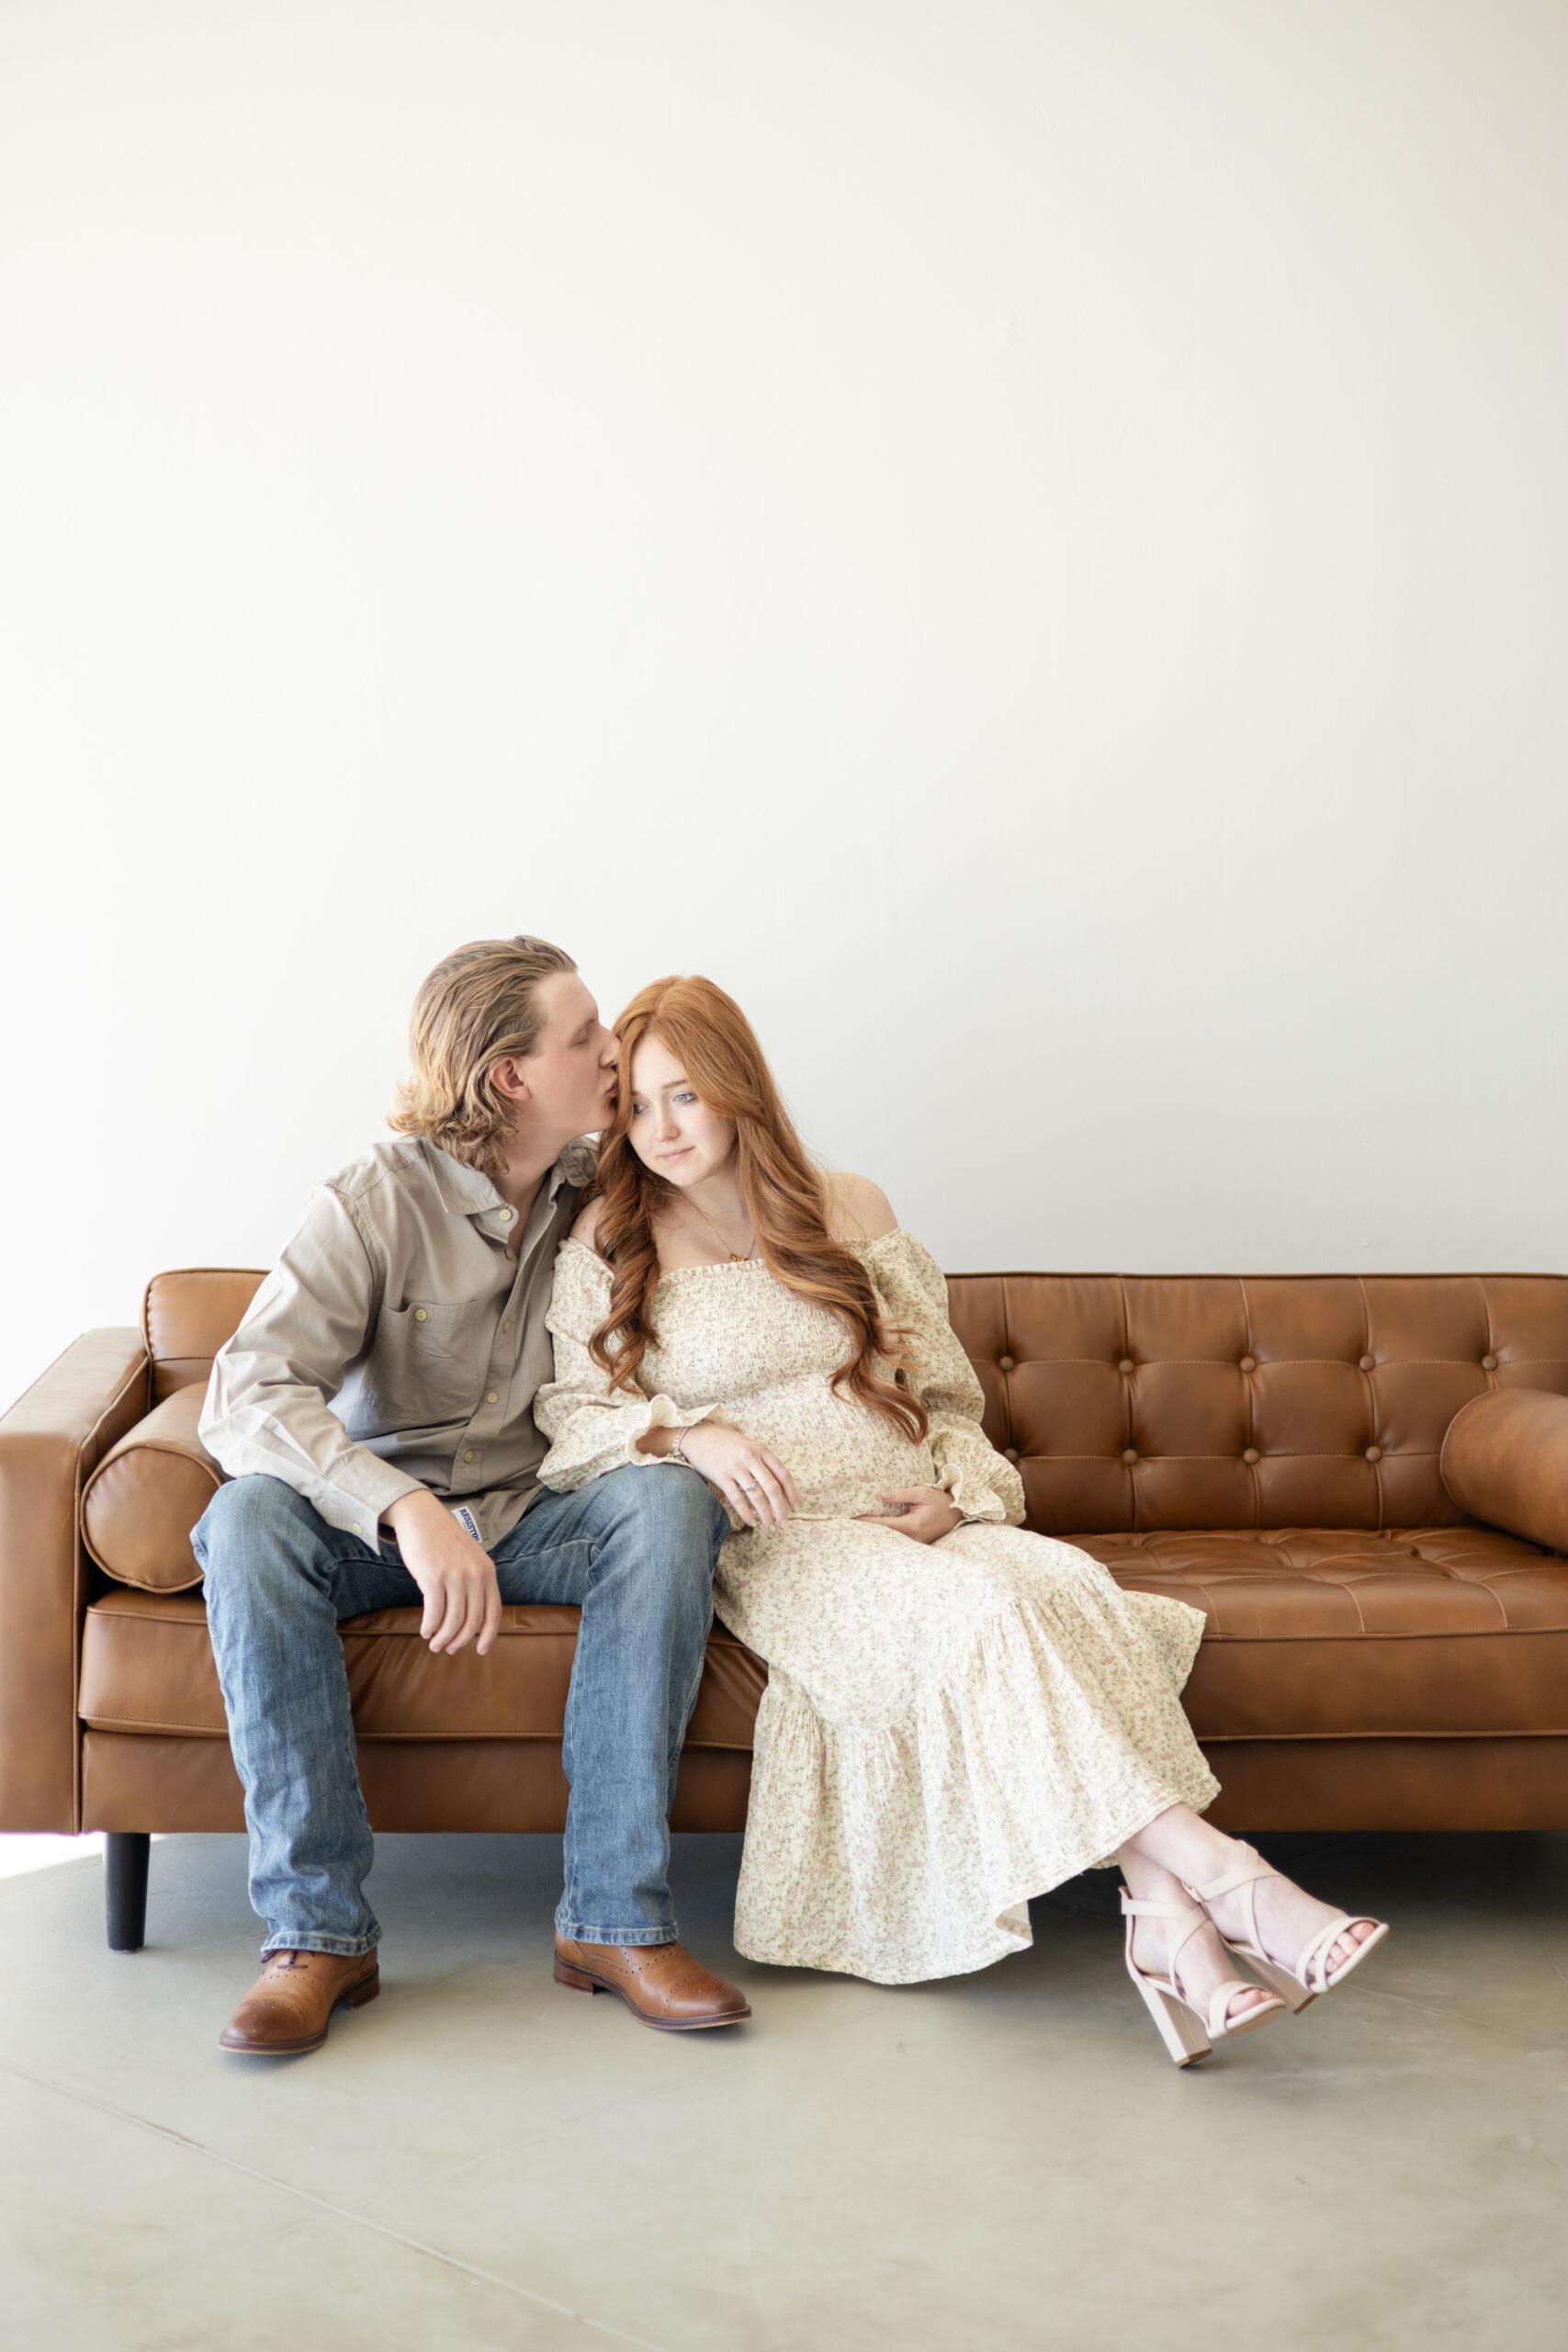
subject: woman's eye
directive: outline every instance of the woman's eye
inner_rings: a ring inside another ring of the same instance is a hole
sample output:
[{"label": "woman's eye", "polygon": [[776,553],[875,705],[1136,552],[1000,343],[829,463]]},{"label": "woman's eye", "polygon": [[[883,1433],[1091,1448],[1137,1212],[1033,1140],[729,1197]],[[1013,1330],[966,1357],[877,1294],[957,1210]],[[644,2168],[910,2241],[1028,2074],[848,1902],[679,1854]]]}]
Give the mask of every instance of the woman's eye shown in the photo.
[{"label": "woman's eye", "polygon": [[693,1092],[682,1092],[675,1099],[678,1103],[694,1103],[697,1099]]}]

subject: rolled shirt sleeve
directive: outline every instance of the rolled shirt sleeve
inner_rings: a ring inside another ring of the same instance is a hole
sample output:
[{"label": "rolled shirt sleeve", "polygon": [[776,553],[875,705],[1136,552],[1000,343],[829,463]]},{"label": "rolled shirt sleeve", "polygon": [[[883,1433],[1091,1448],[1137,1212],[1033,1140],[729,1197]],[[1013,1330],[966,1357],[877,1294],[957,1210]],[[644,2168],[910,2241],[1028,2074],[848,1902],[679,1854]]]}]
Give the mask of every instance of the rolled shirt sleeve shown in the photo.
[{"label": "rolled shirt sleeve", "polygon": [[331,1188],[319,1192],[241,1325],[215,1359],[199,1428],[201,1441],[230,1476],[262,1474],[280,1478],[306,1498],[331,1526],[374,1542],[380,1515],[423,1484],[351,1440],[330,1403],[343,1386],[346,1371],[366,1351],[381,1302],[382,1278],[347,1203]]}]

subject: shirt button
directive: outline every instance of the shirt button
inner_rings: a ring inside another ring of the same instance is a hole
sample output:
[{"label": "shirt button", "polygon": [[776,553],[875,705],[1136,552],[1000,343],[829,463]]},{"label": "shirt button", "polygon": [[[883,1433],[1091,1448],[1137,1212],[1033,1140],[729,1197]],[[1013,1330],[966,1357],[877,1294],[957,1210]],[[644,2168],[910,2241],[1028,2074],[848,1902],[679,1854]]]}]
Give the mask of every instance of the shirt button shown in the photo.
[{"label": "shirt button", "polygon": [[498,1401],[498,1392],[489,1390],[486,1394],[486,1403],[492,1405]]},{"label": "shirt button", "polygon": [[464,1451],[463,1459],[465,1463],[471,1463],[475,1457],[474,1451],[471,1449]]},{"label": "shirt button", "polygon": [[419,1306],[415,1310],[414,1320],[423,1322],[428,1319],[428,1313],[426,1309]]},{"label": "shirt button", "polygon": [[356,1537],[363,1537],[364,1532],[363,1524],[359,1522],[354,1522],[351,1531]]},{"label": "shirt button", "polygon": [[509,1332],[512,1327],[512,1318],[509,1317],[504,1318],[502,1327],[503,1332]]},{"label": "shirt button", "polygon": [[503,1207],[500,1212],[500,1218],[502,1223],[508,1223],[512,1221],[513,1213],[510,1207]]}]

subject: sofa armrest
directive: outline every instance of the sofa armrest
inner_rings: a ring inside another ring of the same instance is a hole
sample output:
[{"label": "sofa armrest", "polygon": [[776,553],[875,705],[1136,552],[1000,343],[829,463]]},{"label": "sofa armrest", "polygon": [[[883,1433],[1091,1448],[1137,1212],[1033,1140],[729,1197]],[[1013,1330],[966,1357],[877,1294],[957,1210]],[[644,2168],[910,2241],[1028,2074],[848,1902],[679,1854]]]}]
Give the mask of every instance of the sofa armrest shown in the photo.
[{"label": "sofa armrest", "polygon": [[146,1412],[149,1364],[140,1330],[116,1328],[89,1332],[75,1341],[0,1419],[0,1830],[73,1832],[79,1825],[77,1664],[86,1573],[80,1532],[82,1487],[101,1457]]},{"label": "sofa armrest", "polygon": [[1568,1396],[1532,1389],[1506,1388],[1475,1398],[1461,1409],[1448,1428],[1440,1457],[1440,1472],[1450,1497],[1460,1508],[1475,1518],[1557,1552],[1568,1552]]}]

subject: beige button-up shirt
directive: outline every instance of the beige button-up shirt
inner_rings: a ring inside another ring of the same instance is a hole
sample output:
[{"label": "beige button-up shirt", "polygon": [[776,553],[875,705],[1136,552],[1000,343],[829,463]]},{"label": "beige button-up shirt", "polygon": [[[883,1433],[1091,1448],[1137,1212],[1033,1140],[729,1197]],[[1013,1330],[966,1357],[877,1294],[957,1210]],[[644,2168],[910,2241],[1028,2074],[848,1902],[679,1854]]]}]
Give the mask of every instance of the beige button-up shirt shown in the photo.
[{"label": "beige button-up shirt", "polygon": [[265,1472],[293,1486],[331,1525],[375,1543],[380,1514],[421,1485],[471,1516],[482,1543],[492,1545],[515,1524],[538,1490],[536,1471],[547,1447],[532,1416],[536,1390],[552,1376],[552,1345],[547,1326],[558,1246],[570,1229],[595,1162],[590,1139],[570,1145],[542,1183],[514,1256],[515,1216],[486,1177],[421,1137],[382,1142],[321,1185],[241,1326],[215,1360],[200,1426],[201,1441],[230,1476]]}]

